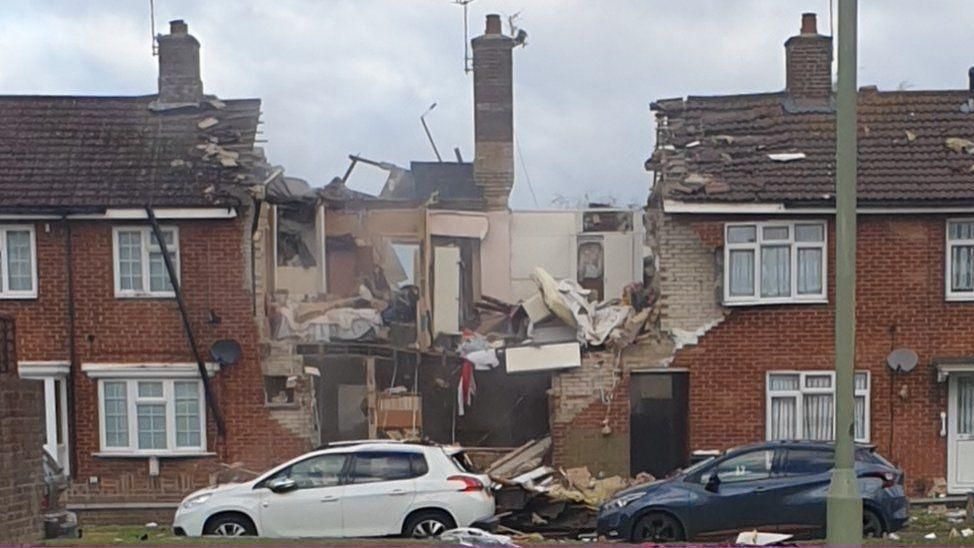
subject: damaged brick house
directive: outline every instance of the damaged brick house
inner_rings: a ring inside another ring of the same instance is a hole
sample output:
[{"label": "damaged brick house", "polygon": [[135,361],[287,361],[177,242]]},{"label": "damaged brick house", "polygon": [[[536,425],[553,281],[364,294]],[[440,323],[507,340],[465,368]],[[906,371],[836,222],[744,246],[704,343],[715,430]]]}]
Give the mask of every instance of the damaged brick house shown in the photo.
[{"label": "damaged brick house", "polygon": [[[759,440],[784,438],[833,439],[834,240],[835,108],[831,76],[832,38],[817,34],[814,14],[804,14],[800,34],[785,42],[787,80],[784,92],[658,100],[652,105],[657,121],[658,145],[646,168],[655,174],[649,205],[650,244],[658,255],[661,325],[683,343],[668,366],[687,377],[688,450],[714,450]],[[857,322],[855,435],[905,469],[909,494],[923,494],[941,477],[951,493],[968,492],[974,484],[973,444],[974,402],[974,231],[974,74],[969,89],[885,92],[869,86],[859,89],[859,208],[857,278]],[[898,356],[918,356],[914,369]]]},{"label": "damaged brick house", "polygon": [[[643,280],[643,223],[640,211],[606,208],[571,211],[510,211],[507,201],[514,181],[512,38],[502,34],[499,16],[488,15],[485,34],[472,40],[473,64],[475,155],[473,162],[412,162],[408,169],[353,156],[348,174],[319,190],[287,177],[268,186],[260,240],[274,242],[257,261],[266,270],[266,337],[264,371],[279,406],[314,411],[303,419],[310,435],[323,443],[343,439],[420,435],[442,442],[458,442],[470,446],[510,447],[553,433],[556,454],[565,445],[562,434],[582,403],[608,397],[614,360],[582,348],[576,328],[553,316],[539,291],[538,276],[574,282],[593,302],[622,297],[628,286]],[[353,168],[367,163],[389,171],[389,179],[378,197],[352,191],[344,184]],[[604,380],[582,379],[585,388],[563,398],[561,386],[577,372],[591,368],[608,375]]]},{"label": "damaged brick house", "polygon": [[[211,483],[222,464],[240,462],[256,470],[307,448],[308,443],[272,418],[263,398],[253,286],[251,228],[255,210],[249,189],[260,186],[271,173],[255,143],[261,104],[258,99],[222,100],[202,92],[198,44],[182,21],[172,21],[169,35],[159,36],[159,94],[133,97],[59,96],[0,96],[0,312],[15,319],[19,376],[44,381],[45,448],[73,479],[65,500],[84,522],[168,520],[183,494]],[[17,441],[4,435],[4,446]]]}]

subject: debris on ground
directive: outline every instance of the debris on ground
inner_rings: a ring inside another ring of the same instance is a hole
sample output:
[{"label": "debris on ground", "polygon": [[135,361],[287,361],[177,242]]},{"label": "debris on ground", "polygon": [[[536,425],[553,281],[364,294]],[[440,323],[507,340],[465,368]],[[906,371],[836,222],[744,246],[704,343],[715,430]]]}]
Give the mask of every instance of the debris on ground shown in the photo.
[{"label": "debris on ground", "polygon": [[522,535],[541,535],[545,537],[577,538],[594,531],[599,506],[618,492],[633,485],[655,481],[654,476],[643,472],[636,478],[624,478],[618,475],[606,476],[594,474],[587,467],[557,468],[546,465],[552,441],[547,437],[523,445],[498,459],[485,470],[495,484],[495,497],[503,531],[516,535],[516,539],[523,540]]},{"label": "debris on ground", "polygon": [[741,532],[738,535],[734,544],[740,545],[753,546],[763,546],[780,543],[793,537],[793,535],[762,532],[756,531]]},{"label": "debris on ground", "polygon": [[511,537],[503,535],[491,533],[478,528],[466,527],[453,529],[443,532],[438,538],[439,540],[465,546],[495,545],[516,546],[513,542]]}]

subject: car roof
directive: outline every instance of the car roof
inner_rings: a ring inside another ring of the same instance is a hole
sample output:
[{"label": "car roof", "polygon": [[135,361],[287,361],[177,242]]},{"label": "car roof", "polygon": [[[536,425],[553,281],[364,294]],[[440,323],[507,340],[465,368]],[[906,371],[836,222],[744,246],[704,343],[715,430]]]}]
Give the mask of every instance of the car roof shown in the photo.
[{"label": "car roof", "polygon": [[313,453],[320,454],[345,453],[355,453],[367,451],[392,452],[401,452],[417,453],[424,452],[424,449],[431,449],[439,447],[412,443],[402,442],[394,440],[361,440],[363,441],[345,442],[341,442],[320,448]]},{"label": "car roof", "polygon": [[[806,440],[773,440],[738,446],[730,449],[726,453],[737,453],[759,449],[788,448],[807,448],[825,450],[833,450],[835,445],[834,442],[828,441]],[[871,444],[861,443],[854,443],[856,450],[871,450],[875,447]]]}]

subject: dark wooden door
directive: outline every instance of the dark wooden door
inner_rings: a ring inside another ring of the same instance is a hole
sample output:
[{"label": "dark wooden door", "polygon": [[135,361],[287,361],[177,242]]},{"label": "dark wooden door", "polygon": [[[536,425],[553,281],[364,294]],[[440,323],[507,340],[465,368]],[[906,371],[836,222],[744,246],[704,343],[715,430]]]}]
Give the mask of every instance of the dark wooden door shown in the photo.
[{"label": "dark wooden door", "polygon": [[688,463],[688,373],[683,371],[632,373],[630,383],[630,468],[633,475],[643,472],[648,472],[658,478],[664,477],[675,469],[685,467]]}]

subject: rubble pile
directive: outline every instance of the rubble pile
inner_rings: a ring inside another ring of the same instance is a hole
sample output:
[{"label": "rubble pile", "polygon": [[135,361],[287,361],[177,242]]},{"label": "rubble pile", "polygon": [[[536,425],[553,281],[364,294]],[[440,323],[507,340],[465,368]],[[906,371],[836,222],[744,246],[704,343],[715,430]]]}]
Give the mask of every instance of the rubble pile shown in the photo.
[{"label": "rubble pile", "polygon": [[586,467],[563,469],[556,469],[547,465],[551,443],[550,436],[539,440],[530,442],[501,457],[484,471],[494,482],[495,494],[502,530],[516,539],[540,534],[545,537],[577,538],[595,530],[598,507],[618,492],[630,486],[655,480],[646,473],[637,478],[625,478],[618,476],[603,477],[599,474],[594,474]]}]

